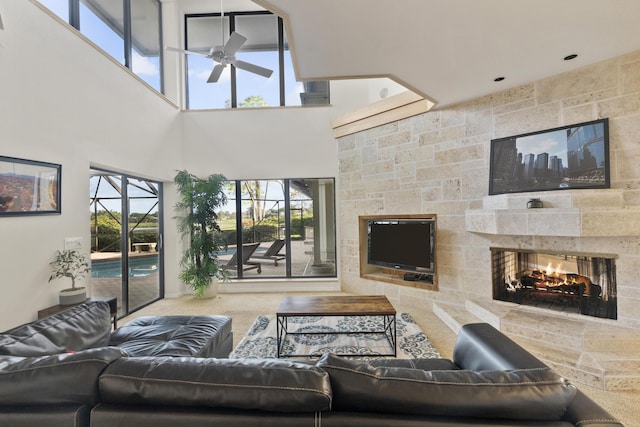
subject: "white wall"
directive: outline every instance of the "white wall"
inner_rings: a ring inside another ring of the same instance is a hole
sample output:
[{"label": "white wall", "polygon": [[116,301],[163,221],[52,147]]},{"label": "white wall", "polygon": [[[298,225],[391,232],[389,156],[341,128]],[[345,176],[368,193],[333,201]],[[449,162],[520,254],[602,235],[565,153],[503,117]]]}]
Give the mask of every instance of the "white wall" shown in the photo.
[{"label": "white wall", "polygon": [[[167,297],[180,295],[184,289],[177,279],[180,248],[173,221],[175,196],[172,180],[176,170],[185,169],[200,175],[223,173],[231,178],[333,177],[337,175],[336,146],[330,132],[331,107],[295,108],[278,108],[263,110],[180,112],[176,106],[147,87],[133,75],[94,48],[71,29],[49,15],[30,1],[0,0],[0,8],[5,27],[0,36],[0,155],[57,163],[62,164],[62,215],[0,218],[0,291],[0,331],[35,319],[38,310],[57,303],[57,292],[68,285],[62,279],[48,284],[49,262],[55,250],[62,249],[65,237],[83,237],[85,254],[89,255],[89,170],[92,165],[165,182],[165,272]],[[180,88],[171,89],[173,99],[180,98]]]},{"label": "white wall", "polygon": [[305,177],[309,178],[332,177],[337,176],[337,161],[335,141],[332,136],[330,124],[331,107],[276,108],[241,110],[195,111],[185,112],[182,117],[183,123],[184,158],[192,173],[198,174],[221,173],[230,179],[271,179]]},{"label": "white wall", "polygon": [[63,248],[64,238],[82,236],[84,243],[84,251],[89,254],[89,169],[91,165],[99,165],[164,181],[171,180],[174,170],[181,166],[179,110],[143,85],[135,78],[32,3],[26,1],[0,0],[5,30],[0,33],[0,155],[57,163],[62,165],[62,215],[0,217],[0,269],[2,273],[0,307],[0,330],[34,319],[38,310],[57,303],[57,292],[69,284],[60,279],[48,284],[49,268],[48,263],[56,250]]},{"label": "white wall", "polygon": [[331,115],[336,116],[365,107],[368,105],[382,100],[381,94],[383,89],[386,89],[386,97],[393,96],[407,91],[408,89],[392,80],[388,78],[371,78],[367,79],[359,79],[339,80],[331,81],[331,101],[335,108]]}]

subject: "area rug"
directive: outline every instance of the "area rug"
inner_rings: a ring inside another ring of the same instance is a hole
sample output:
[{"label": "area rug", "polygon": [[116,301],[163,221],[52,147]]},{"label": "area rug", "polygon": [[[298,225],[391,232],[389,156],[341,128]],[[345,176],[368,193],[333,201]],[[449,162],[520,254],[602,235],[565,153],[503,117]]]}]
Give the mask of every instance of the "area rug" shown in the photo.
[{"label": "area rug", "polygon": [[[382,330],[382,318],[378,316],[337,317],[305,316],[297,317],[289,317],[287,329],[291,332],[315,332],[312,334],[288,335],[282,349],[284,354],[308,354],[312,358],[316,358],[327,352],[348,355],[353,358],[364,359],[372,358],[377,354],[386,354],[393,352],[385,334],[355,333],[329,334],[338,331],[347,332],[356,330],[369,331]],[[276,323],[275,316],[257,316],[253,325],[228,357],[233,359],[252,358],[276,358]],[[397,338],[397,358],[407,359],[412,358],[437,358],[441,356],[420,328],[407,313],[400,313],[396,315]]]}]

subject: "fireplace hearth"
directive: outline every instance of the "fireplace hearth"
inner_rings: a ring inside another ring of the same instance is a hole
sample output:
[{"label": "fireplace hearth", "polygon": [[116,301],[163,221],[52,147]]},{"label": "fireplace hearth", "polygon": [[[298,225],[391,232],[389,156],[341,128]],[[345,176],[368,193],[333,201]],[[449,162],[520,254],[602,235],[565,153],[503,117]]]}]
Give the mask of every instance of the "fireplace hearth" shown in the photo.
[{"label": "fireplace hearth", "polygon": [[492,264],[493,299],[569,313],[611,319],[617,319],[615,255],[566,253],[550,253],[542,251],[532,251],[519,249],[491,248]]}]

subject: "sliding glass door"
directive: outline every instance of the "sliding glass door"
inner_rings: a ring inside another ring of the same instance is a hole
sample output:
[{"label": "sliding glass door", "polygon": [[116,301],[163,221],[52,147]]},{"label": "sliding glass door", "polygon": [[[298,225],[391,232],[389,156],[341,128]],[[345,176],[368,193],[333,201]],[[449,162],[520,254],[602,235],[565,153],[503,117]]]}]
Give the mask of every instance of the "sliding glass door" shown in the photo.
[{"label": "sliding glass door", "polygon": [[91,276],[92,296],[99,297],[115,296],[118,300],[118,316],[124,316],[164,296],[162,256],[162,216],[161,207],[162,187],[161,183],[120,174],[93,169],[90,178],[91,237]]},{"label": "sliding glass door", "polygon": [[129,311],[133,311],[160,298],[160,269],[161,265],[160,248],[161,241],[159,211],[159,194],[160,184],[146,180],[127,178],[128,219],[127,224],[129,244],[128,261],[128,278],[127,295]]}]

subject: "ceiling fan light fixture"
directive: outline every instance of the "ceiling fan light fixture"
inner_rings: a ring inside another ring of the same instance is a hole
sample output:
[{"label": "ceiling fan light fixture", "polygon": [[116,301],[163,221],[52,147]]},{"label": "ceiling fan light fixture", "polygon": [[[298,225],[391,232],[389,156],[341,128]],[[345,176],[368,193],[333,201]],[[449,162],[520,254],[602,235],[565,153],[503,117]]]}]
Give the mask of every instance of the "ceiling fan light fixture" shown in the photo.
[{"label": "ceiling fan light fixture", "polygon": [[216,63],[206,83],[216,83],[219,79],[223,70],[227,65],[231,65],[238,69],[244,70],[268,78],[272,75],[273,71],[269,69],[260,66],[236,59],[235,55],[246,41],[245,37],[234,31],[224,45],[211,48],[208,54],[204,54],[196,52],[170,47],[165,48],[171,51],[188,54],[194,54],[211,59]]}]

